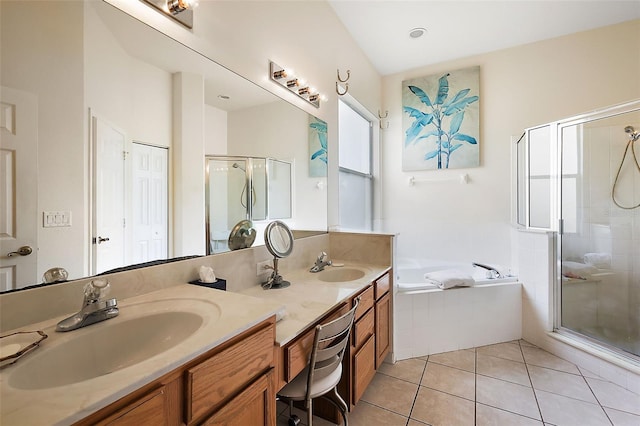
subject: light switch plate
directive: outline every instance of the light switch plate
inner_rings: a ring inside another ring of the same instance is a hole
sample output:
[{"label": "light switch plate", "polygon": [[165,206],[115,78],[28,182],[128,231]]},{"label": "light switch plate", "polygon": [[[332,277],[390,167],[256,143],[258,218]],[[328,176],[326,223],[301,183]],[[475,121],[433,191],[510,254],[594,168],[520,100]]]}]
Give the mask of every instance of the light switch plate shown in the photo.
[{"label": "light switch plate", "polygon": [[72,223],[72,216],[71,211],[44,211],[43,214],[43,227],[47,228],[56,227],[71,227]]}]

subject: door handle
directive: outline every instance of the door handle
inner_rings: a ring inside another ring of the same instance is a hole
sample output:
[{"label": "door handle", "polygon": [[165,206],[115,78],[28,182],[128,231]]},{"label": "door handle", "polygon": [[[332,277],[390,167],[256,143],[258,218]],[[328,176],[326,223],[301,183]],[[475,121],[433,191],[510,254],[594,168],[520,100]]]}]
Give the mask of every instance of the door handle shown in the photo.
[{"label": "door handle", "polygon": [[11,252],[7,254],[8,257],[12,257],[17,255],[22,256],[26,256],[31,254],[33,250],[30,246],[22,246],[16,251]]},{"label": "door handle", "polygon": [[99,236],[98,238],[97,236],[97,244],[100,244],[104,242],[108,242],[109,241],[109,237],[104,237],[104,238]]}]

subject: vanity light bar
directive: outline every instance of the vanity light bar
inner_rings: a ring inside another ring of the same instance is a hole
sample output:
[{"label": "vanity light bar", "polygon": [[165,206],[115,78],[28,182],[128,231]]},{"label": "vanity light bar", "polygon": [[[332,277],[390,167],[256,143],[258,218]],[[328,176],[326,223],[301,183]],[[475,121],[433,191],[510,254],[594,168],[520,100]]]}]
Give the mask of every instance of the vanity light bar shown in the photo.
[{"label": "vanity light bar", "polygon": [[325,98],[313,88],[306,84],[306,82],[301,78],[296,76],[289,70],[287,70],[270,60],[270,71],[269,75],[270,79],[311,104],[317,108],[320,108],[320,100]]},{"label": "vanity light bar", "polygon": [[157,10],[161,12],[165,15],[175,20],[188,28],[193,28],[193,8],[197,6],[197,0],[140,0],[152,6]]}]

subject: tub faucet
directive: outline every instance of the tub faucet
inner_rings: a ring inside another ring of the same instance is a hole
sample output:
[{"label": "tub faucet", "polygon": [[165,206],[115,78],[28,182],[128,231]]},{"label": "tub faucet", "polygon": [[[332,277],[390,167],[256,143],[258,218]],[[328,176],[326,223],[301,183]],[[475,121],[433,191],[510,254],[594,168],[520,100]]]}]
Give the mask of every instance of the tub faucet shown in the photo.
[{"label": "tub faucet", "polygon": [[473,263],[471,264],[475,267],[479,267],[487,270],[487,278],[491,279],[504,278],[504,276],[496,269],[490,266],[483,264],[477,263]]},{"label": "tub faucet", "polygon": [[59,322],[56,327],[57,331],[65,332],[80,328],[118,316],[119,311],[117,305],[117,301],[115,298],[107,299],[105,298],[109,285],[108,281],[96,279],[89,282],[84,289],[84,298],[81,310],[73,315]]},{"label": "tub faucet", "polygon": [[310,272],[319,272],[323,270],[324,270],[325,266],[330,266],[332,263],[332,261],[327,259],[327,253],[325,252],[321,252],[317,258],[315,263],[314,265],[310,270]]}]

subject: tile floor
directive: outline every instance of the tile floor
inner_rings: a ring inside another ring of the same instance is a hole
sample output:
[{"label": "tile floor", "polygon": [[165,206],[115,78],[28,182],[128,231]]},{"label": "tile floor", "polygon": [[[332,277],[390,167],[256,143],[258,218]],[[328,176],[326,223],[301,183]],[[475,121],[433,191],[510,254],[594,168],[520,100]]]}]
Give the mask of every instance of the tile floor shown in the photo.
[{"label": "tile floor", "polygon": [[[354,426],[396,426],[450,425],[454,426],[477,425],[529,425],[584,426],[589,425],[640,426],[640,396],[605,380],[592,373],[521,340],[400,361],[395,364],[384,363],[356,407],[349,415],[349,425]],[[288,408],[279,402],[278,425],[287,426]],[[329,423],[321,419],[314,421],[314,426],[325,426]],[[298,415],[306,422],[304,412],[297,411]]]}]

